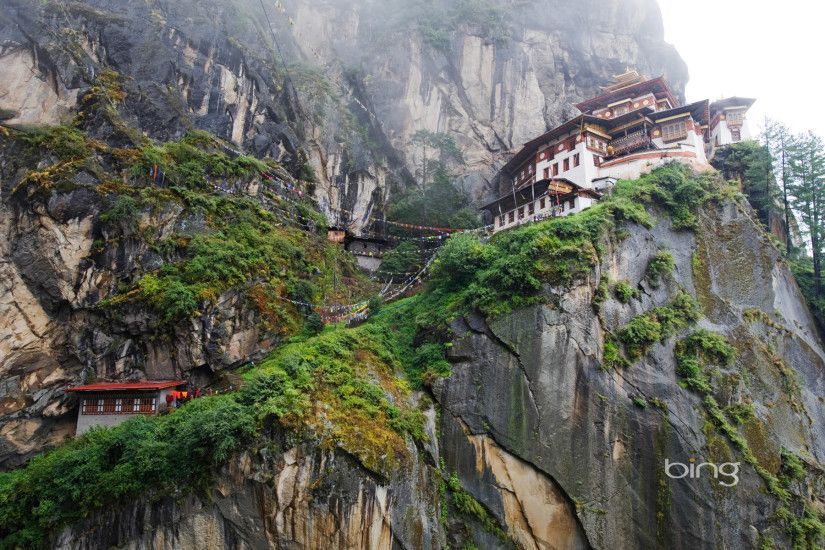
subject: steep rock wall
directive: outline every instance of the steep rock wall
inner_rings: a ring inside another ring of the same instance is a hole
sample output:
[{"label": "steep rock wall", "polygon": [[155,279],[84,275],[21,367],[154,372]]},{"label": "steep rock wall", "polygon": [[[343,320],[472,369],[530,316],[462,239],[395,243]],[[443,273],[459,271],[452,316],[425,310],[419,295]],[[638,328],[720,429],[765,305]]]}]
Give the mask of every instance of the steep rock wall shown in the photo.
[{"label": "steep rock wall", "polygon": [[113,510],[103,511],[79,525],[66,529],[54,542],[54,547],[66,549],[123,548],[135,549],[272,548],[299,548],[309,550],[368,548],[377,550],[404,549],[441,549],[444,537],[437,517],[438,497],[432,477],[432,470],[420,460],[413,445],[411,460],[403,474],[389,480],[376,479],[344,453],[320,451],[312,444],[281,448],[268,444],[259,450],[235,457],[219,475],[207,498],[192,493],[130,503]]},{"label": "steep rock wall", "polygon": [[[596,93],[612,76],[630,66],[651,75],[665,74],[680,94],[687,80],[686,68],[672,47],[664,43],[659,10],[654,0],[591,0],[585,3],[563,0],[510,1],[497,5],[492,26],[503,35],[494,36],[474,22],[475,7],[458,1],[469,12],[457,14],[436,41],[425,19],[444,6],[365,0],[361,2],[287,0],[268,12],[277,44],[258,3],[248,0],[229,2],[105,2],[98,0],[64,3],[12,0],[0,18],[0,75],[6,88],[0,88],[0,107],[18,112],[17,122],[53,123],[71,114],[79,93],[88,89],[105,66],[127,77],[123,114],[129,122],[156,139],[172,139],[192,127],[207,129],[258,155],[270,154],[292,165],[297,174],[307,161],[317,179],[316,195],[334,223],[346,221],[359,230],[390,193],[412,183],[421,160],[409,140],[418,129],[451,135],[462,150],[465,162],[452,168],[478,198],[493,192],[491,180],[511,150],[575,113],[572,103]],[[101,135],[118,133],[100,124],[93,129]]]},{"label": "steep rock wall", "polygon": [[[803,457],[819,477],[824,456],[825,411],[820,397],[825,377],[825,353],[802,296],[779,255],[746,207],[732,203],[710,209],[702,217],[698,233],[671,230],[668,216],[662,216],[651,230],[632,225],[626,238],[611,243],[592,279],[561,293],[548,288],[549,305],[530,307],[489,322],[472,317],[456,323],[457,338],[452,349],[453,375],[436,385],[436,395],[443,409],[441,446],[448,468],[454,469],[470,492],[518,534],[519,521],[512,522],[503,485],[488,472],[496,470],[497,456],[479,451],[479,441],[490,441],[533,472],[511,482],[528,494],[538,477],[549,479],[563,502],[571,503],[588,543],[596,548],[756,548],[767,537],[782,545],[788,535],[770,518],[781,504],[765,490],[763,481],[734,448],[710,428],[701,398],[678,385],[674,353],[675,337],[655,346],[630,369],[600,371],[606,331],[615,332],[635,316],[668,303],[680,286],[698,298],[705,315],[698,325],[726,336],[738,351],[736,365],[717,374],[715,396],[723,406],[744,399],[754,405],[754,418],[744,422],[741,433],[761,464],[776,475],[782,448]],[[664,474],[664,460],[686,463],[691,459],[741,462],[740,483],[728,489],[709,476],[698,479],[668,479]],[[556,537],[548,547],[568,536],[574,523],[554,527],[558,502],[519,500],[524,518],[543,518],[538,524]],[[639,299],[625,305],[612,297],[596,312],[591,303],[599,277],[609,274],[611,282],[626,281],[642,290]],[[660,250],[670,250],[676,262],[672,281],[655,289],[645,278],[646,263]],[[799,489],[817,504],[819,480]],[[796,378],[799,385],[789,388],[788,379]]]}]

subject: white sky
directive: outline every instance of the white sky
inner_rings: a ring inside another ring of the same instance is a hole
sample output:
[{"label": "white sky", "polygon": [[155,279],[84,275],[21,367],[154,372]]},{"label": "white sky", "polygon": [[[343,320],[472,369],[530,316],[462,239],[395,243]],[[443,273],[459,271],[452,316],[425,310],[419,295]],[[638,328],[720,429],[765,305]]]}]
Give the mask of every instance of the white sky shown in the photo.
[{"label": "white sky", "polygon": [[763,0],[658,0],[662,10],[667,42],[674,44],[689,68],[690,78],[687,88],[687,101],[696,101],[707,98],[712,100],[734,95],[758,98],[747,116],[752,134],[760,132],[765,115],[787,124],[794,131],[812,130],[825,137],[825,74],[820,56],[825,36],[825,3],[821,0],[783,0],[779,2]]}]

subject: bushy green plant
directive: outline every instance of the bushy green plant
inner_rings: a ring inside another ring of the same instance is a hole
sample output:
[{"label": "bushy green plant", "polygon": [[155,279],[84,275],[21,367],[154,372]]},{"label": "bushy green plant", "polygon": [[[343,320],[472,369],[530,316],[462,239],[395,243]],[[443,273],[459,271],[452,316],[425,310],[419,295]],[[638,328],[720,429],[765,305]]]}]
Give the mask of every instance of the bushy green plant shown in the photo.
[{"label": "bushy green plant", "polygon": [[658,251],[650,260],[646,269],[646,277],[653,287],[658,286],[662,280],[668,277],[673,273],[674,267],[674,259],[672,254],[668,251]]},{"label": "bushy green plant", "polygon": [[681,378],[684,386],[701,394],[708,395],[712,391],[710,380],[705,372],[705,366],[709,365],[728,366],[732,364],[736,355],[735,349],[729,344],[723,336],[704,329],[699,329],[677,343],[675,350],[675,355],[677,363],[677,373]]},{"label": "bushy green plant", "polygon": [[68,522],[80,520],[93,510],[107,503],[122,503],[149,490],[167,494],[196,485],[203,485],[217,466],[255,433],[255,423],[248,411],[228,397],[200,398],[171,415],[158,417],[136,417],[114,428],[95,429],[55,450],[35,458],[24,468],[0,474],[0,543],[5,547],[40,547],[47,542],[49,534]]},{"label": "bushy green plant", "polygon": [[627,281],[622,280],[617,283],[614,288],[614,293],[619,301],[623,304],[628,304],[631,300],[639,297],[639,290],[635,288]]}]

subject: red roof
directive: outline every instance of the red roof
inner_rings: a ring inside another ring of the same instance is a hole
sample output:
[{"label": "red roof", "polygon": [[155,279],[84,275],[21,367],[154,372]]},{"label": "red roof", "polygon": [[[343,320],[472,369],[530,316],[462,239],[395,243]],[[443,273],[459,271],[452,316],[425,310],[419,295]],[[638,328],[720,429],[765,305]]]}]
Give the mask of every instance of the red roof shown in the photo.
[{"label": "red roof", "polygon": [[66,388],[70,391],[95,391],[99,392],[104,391],[142,390],[157,390],[184,385],[187,381],[177,380],[170,381],[147,381],[135,382],[113,383],[104,382],[77,386]]}]

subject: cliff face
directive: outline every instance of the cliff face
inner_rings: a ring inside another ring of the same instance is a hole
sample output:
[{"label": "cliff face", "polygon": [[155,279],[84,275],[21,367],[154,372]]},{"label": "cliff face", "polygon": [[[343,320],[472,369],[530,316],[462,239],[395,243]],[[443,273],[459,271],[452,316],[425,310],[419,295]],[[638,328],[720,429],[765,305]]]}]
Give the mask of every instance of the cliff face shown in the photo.
[{"label": "cliff face", "polygon": [[[722,407],[748,402],[754,413],[742,421],[743,444],[773,474],[780,472],[783,452],[800,456],[812,473],[793,489],[820,508],[825,414],[821,400],[825,355],[814,324],[789,271],[748,208],[731,203],[711,208],[702,215],[698,233],[674,231],[666,215],[650,230],[631,225],[626,239],[610,243],[603,261],[590,280],[561,293],[549,288],[549,305],[526,308],[488,323],[474,316],[456,323],[457,338],[452,349],[453,374],[435,387],[441,407],[442,450],[448,468],[458,472],[463,484],[501,519],[525,548],[543,548],[533,540],[558,540],[559,534],[583,533],[582,538],[596,548],[757,548],[768,538],[783,547],[791,544],[781,526],[771,519],[784,504],[766,490],[766,483],[737,447],[720,434],[705,399],[680,385],[673,338],[657,344],[629,369],[603,371],[606,335],[616,334],[635,317],[670,302],[680,287],[696,297],[704,315],[697,326],[725,335],[737,351],[736,363],[713,373],[713,395]],[[664,460],[689,464],[692,457],[697,462],[741,462],[738,484],[727,488],[707,473],[698,479],[668,479],[664,474]],[[627,305],[612,295],[596,313],[592,304],[599,279],[605,277],[642,289]],[[645,269],[655,254],[670,250],[676,262],[671,282],[656,288],[647,281]],[[557,521],[555,512],[573,501],[577,520]],[[502,463],[519,464],[519,473],[500,467]]]},{"label": "cliff face", "polygon": [[[315,193],[332,224],[340,221],[339,205],[355,229],[365,224],[393,187],[411,182],[420,160],[409,138],[419,129],[452,135],[463,152],[466,164],[452,167],[482,196],[505,152],[573,113],[571,103],[595,92],[608,77],[630,65],[650,74],[666,73],[680,90],[686,79],[685,68],[671,47],[664,45],[656,2],[516,2],[497,8],[458,2],[452,11],[439,2],[431,6],[378,2],[287,2],[268,13],[278,40],[277,48],[257,2],[42,2],[11,0],[0,14],[0,109],[12,111],[11,124],[54,124],[73,121],[89,136],[115,147],[135,147],[147,136],[160,141],[175,139],[194,128],[205,129],[258,156],[271,155],[299,178],[316,177]],[[0,204],[1,335],[0,372],[8,374],[1,393],[8,422],[0,430],[5,441],[0,455],[13,463],[68,434],[72,423],[63,390],[84,368],[100,376],[125,377],[135,373],[162,378],[204,367],[210,372],[244,361],[277,339],[258,328],[260,317],[241,295],[226,293],[195,321],[179,325],[171,338],[156,339],[152,319],[139,310],[114,324],[95,315],[94,304],[165,262],[149,242],[105,229],[98,218],[109,206],[94,189],[101,181],[92,173],[80,174],[70,190],[31,200],[15,200],[11,193],[23,174],[14,149],[3,150],[3,200]],[[175,206],[165,210],[144,209],[140,226],[155,228],[158,239],[175,235],[191,238],[204,227],[204,216]],[[226,191],[261,197],[258,181],[229,184]],[[97,109],[90,99],[105,92],[116,78],[118,98]],[[38,166],[51,162],[46,154]]]},{"label": "cliff face", "polygon": [[[258,155],[270,154],[299,170],[307,161],[318,181],[316,193],[333,221],[339,221],[339,207],[356,229],[362,226],[393,189],[413,182],[421,153],[409,143],[415,131],[426,130],[451,136],[463,153],[465,163],[452,167],[478,198],[490,192],[490,180],[510,150],[574,114],[573,103],[594,94],[613,75],[630,66],[650,75],[666,74],[679,94],[688,80],[685,66],[672,47],[664,43],[659,11],[654,0],[542,1],[408,3],[286,0],[267,12],[277,43],[258,2],[107,2],[94,0],[64,3],[12,0],[0,17],[2,73],[0,107],[19,113],[13,122],[54,123],[77,109],[77,99],[105,66],[128,77],[123,114],[132,125],[156,139],[173,139],[191,127],[204,128]],[[93,127],[98,135],[117,134],[117,129],[105,124]]]},{"label": "cliff face", "polygon": [[[140,156],[146,135],[162,142],[204,128],[258,156],[272,155],[283,164],[278,185],[315,176],[313,191],[333,224],[342,205],[357,228],[416,175],[421,153],[410,141],[418,129],[450,135],[466,161],[451,166],[478,197],[491,192],[491,178],[509,150],[573,114],[572,103],[595,93],[610,76],[630,66],[651,75],[664,73],[679,90],[686,80],[684,65],[664,42],[654,1],[439,3],[286,1],[267,13],[279,42],[276,47],[259,5],[250,2],[37,2],[10,0],[0,15],[0,108],[14,111],[13,124],[72,122],[89,138],[83,167],[50,182],[48,174],[67,163],[47,149],[29,159],[3,129],[0,156],[0,463],[9,468],[72,435],[76,403],[64,391],[85,373],[114,379],[187,377],[199,384],[280,344],[286,322],[258,288],[282,297],[290,275],[318,277],[326,259],[281,266],[321,251],[325,243],[311,215],[278,197],[259,176],[212,178],[170,194],[108,158]],[[63,548],[132,547],[440,548],[472,542],[479,548],[741,548],[789,544],[794,529],[814,537],[793,519],[822,512],[825,352],[793,279],[746,205],[724,200],[700,211],[697,231],[678,230],[662,210],[650,228],[632,223],[608,237],[597,265],[572,286],[544,286],[542,303],[490,319],[470,314],[455,321],[449,355],[453,374],[431,386],[439,410],[426,410],[428,442],[405,440],[409,458],[389,477],[370,472],[342,449],[270,434],[234,457],[207,491],[152,495],[98,513],[60,533],[53,544]],[[268,235],[297,219],[294,231],[268,248],[291,246],[289,258],[255,264],[238,282],[205,291],[189,314],[165,320],[141,294],[141,278],[187,261],[190,241],[228,229],[215,222],[240,210],[266,225]],[[639,317],[660,315],[684,291],[698,302],[703,317],[688,329],[657,340],[628,368],[605,367],[620,335]],[[687,385],[680,360],[686,335],[700,328],[725,337],[736,350],[736,362],[708,368],[708,388]],[[663,463],[688,461],[740,462],[739,483],[727,488],[714,478],[668,479]],[[673,255],[673,273],[656,285],[647,268],[664,250]],[[131,223],[112,219],[121,197],[134,200]],[[630,297],[611,293],[624,283]]]},{"label": "cliff face", "polygon": [[303,548],[310,549],[393,548],[442,548],[444,536],[438,521],[438,495],[431,470],[419,461],[414,446],[410,449],[414,458],[406,472],[390,480],[379,480],[367,473],[348,455],[336,452],[325,452],[310,444],[287,448],[270,442],[258,452],[239,455],[225,468],[208,495],[199,497],[191,494],[135,502],[115,512],[103,511],[79,525],[65,530],[54,542],[54,548],[176,548],[185,549],[220,548]]},{"label": "cliff face", "polygon": [[[825,352],[805,303],[783,260],[743,198],[708,203],[698,214],[696,231],[675,228],[667,212],[654,207],[651,227],[628,222],[610,230],[595,266],[572,285],[543,287],[541,303],[488,319],[476,314],[456,318],[448,354],[453,372],[432,384],[437,409],[426,411],[428,442],[407,442],[409,459],[387,477],[373,475],[343,453],[318,451],[312,442],[296,444],[272,434],[231,460],[214,482],[207,500],[185,492],[172,498],[151,498],[101,513],[65,530],[56,544],[70,549],[108,546],[185,548],[267,546],[306,548],[438,548],[471,543],[480,548],[714,548],[817,547],[821,532],[825,413],[822,404]],[[693,461],[725,467],[716,478],[707,467],[700,476],[669,478],[664,461],[689,464]],[[625,366],[616,365],[616,341],[628,346],[639,338],[649,341]],[[686,368],[690,339],[697,335],[706,355],[695,355],[701,376]],[[663,254],[672,257],[672,270],[653,279],[650,268]],[[673,327],[645,337],[640,319]],[[634,290],[622,298],[619,284]],[[713,360],[715,352],[735,360]],[[736,462],[736,472],[721,465]]]}]

